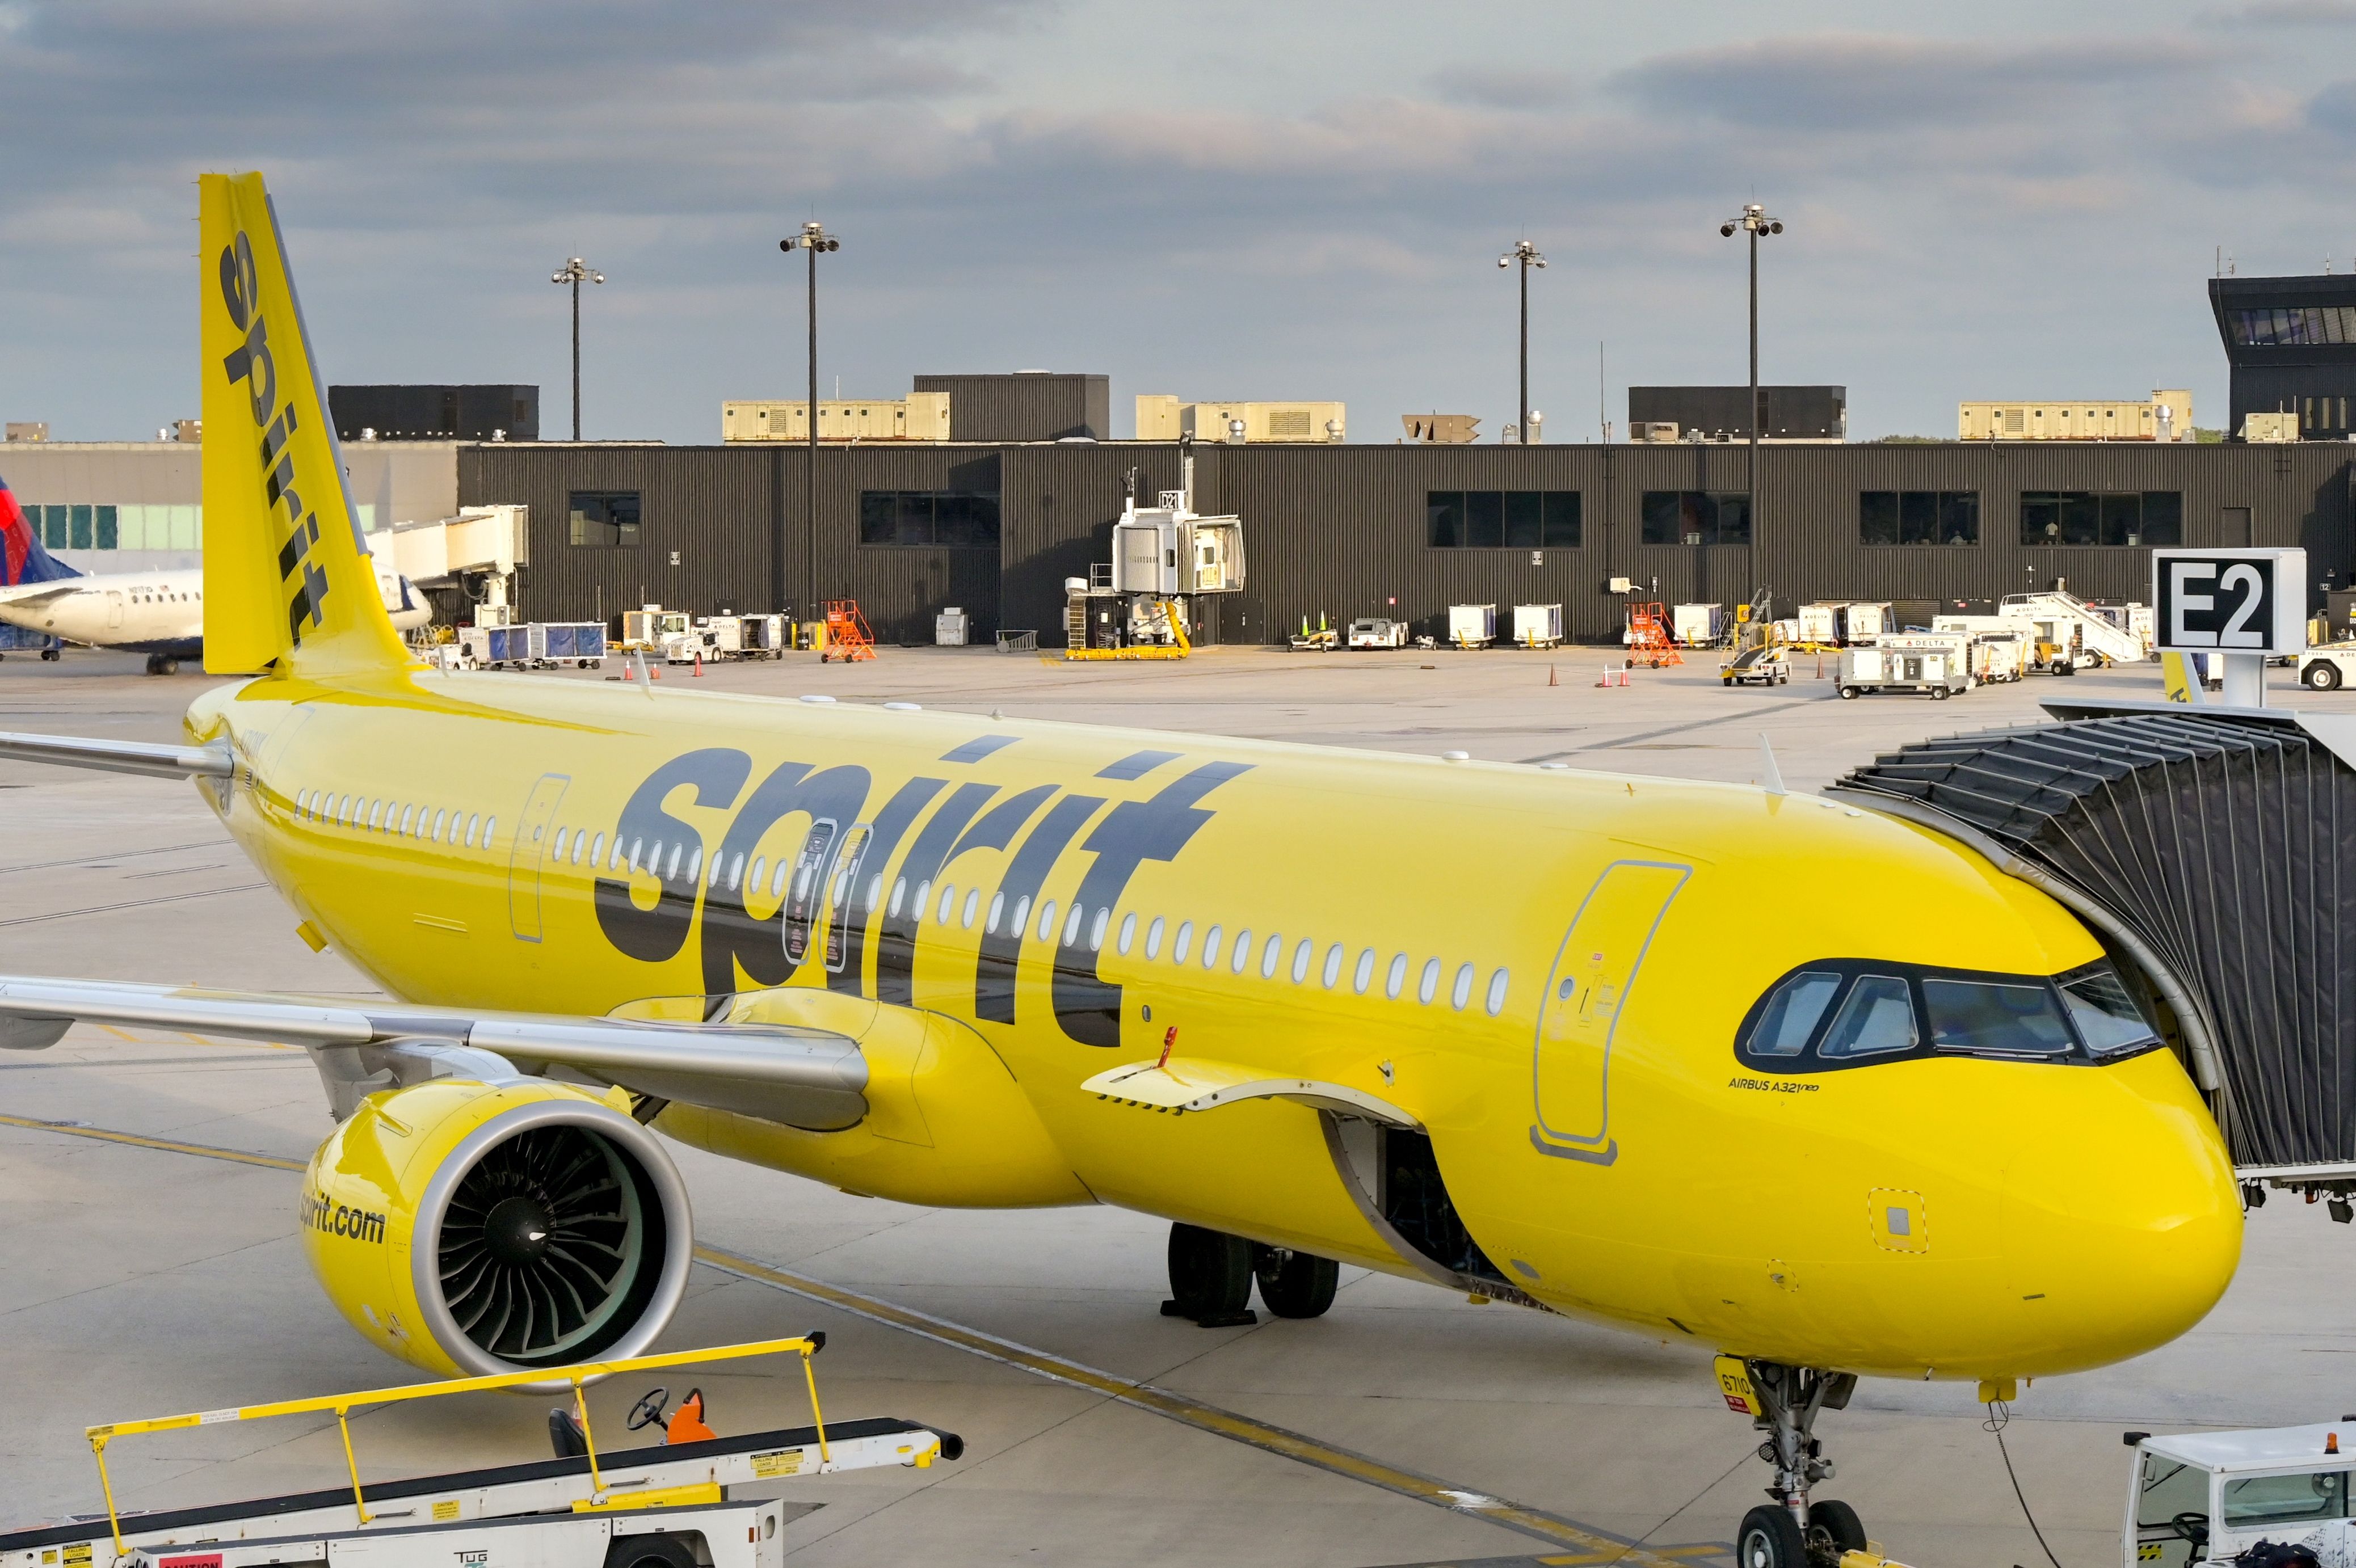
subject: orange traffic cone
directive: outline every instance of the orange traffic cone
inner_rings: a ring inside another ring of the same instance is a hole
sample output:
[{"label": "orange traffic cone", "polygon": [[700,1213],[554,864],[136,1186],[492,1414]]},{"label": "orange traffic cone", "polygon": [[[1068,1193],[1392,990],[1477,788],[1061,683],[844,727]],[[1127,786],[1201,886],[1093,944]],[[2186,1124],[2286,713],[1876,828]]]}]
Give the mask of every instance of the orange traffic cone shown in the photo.
[{"label": "orange traffic cone", "polygon": [[1551,663],[1550,666],[1547,684],[1549,688],[1558,687],[1559,683],[1556,668]]}]

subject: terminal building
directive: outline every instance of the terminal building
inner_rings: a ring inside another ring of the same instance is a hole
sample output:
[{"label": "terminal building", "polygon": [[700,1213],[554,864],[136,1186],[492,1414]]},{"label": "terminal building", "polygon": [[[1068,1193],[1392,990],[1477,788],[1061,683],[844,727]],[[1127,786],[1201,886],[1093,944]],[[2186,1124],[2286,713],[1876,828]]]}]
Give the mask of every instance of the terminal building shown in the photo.
[{"label": "terminal building", "polygon": [[[771,439],[685,447],[646,443],[352,441],[344,446],[353,496],[369,530],[503,504],[528,507],[529,545],[515,596],[522,618],[605,621],[647,602],[700,613],[789,609],[806,616],[819,599],[854,598],[884,639],[928,642],[939,610],[965,609],[976,635],[1030,629],[1054,645],[1069,581],[1110,560],[1112,527],[1132,495],[1144,506],[1181,485],[1182,449],[1193,453],[1195,511],[1240,517],[1249,571],[1241,592],[1204,602],[1202,640],[1278,645],[1306,618],[1383,615],[1442,636],[1451,604],[1560,604],[1569,639],[1616,642],[1630,598],[1729,603],[1770,592],[1780,610],[1816,599],[1891,600],[1904,617],[2060,583],[2090,599],[2147,600],[2153,546],[2305,546],[2316,596],[2350,584],[2356,561],[2356,443],[2331,439],[2274,443],[2004,439],[1932,443],[1771,441],[1759,449],[1754,485],[1748,445],[1719,441],[1567,444],[1104,440],[1107,380],[1103,376],[919,378],[917,390],[948,393],[949,439],[806,443]],[[87,568],[190,562],[202,528],[196,443],[13,443],[0,449],[0,472],[66,559]],[[816,461],[817,516],[804,499]]]}]

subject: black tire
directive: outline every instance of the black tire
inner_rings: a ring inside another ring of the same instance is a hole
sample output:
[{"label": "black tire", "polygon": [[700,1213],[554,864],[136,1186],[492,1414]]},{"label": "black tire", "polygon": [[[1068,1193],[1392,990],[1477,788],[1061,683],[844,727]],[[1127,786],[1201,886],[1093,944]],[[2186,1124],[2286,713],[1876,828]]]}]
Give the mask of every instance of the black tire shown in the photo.
[{"label": "black tire", "polygon": [[62,656],[58,649],[43,649],[40,656],[44,662],[58,662]]},{"label": "black tire", "polygon": [[1932,698],[1935,700],[1946,700],[1951,697],[1952,693],[1950,688],[1943,684],[1933,688],[1931,691]]},{"label": "black tire", "polygon": [[1809,1526],[1806,1533],[1808,1545],[1819,1552],[1826,1565],[1837,1565],[1845,1552],[1868,1550],[1869,1542],[1862,1522],[1853,1507],[1842,1500],[1812,1501]]},{"label": "black tire", "polygon": [[1807,1568],[1805,1543],[1799,1528],[1787,1509],[1778,1505],[1764,1505],[1751,1509],[1744,1517],[1737,1536],[1736,1568]]},{"label": "black tire", "polygon": [[1335,1261],[1292,1250],[1269,1247],[1255,1243],[1249,1248],[1262,1303],[1274,1317],[1289,1318],[1312,1318],[1323,1315],[1333,1302],[1338,1283],[1338,1264]]},{"label": "black tire", "polygon": [[1838,688],[1838,695],[1841,699],[1853,700],[1858,698],[1860,694],[1860,688],[1853,685],[1847,685]]},{"label": "black tire", "polygon": [[179,668],[178,659],[166,656],[159,662],[157,671],[160,675],[168,677],[177,675]]},{"label": "black tire", "polygon": [[605,1555],[604,1568],[698,1568],[698,1557],[683,1534],[658,1531],[616,1536],[610,1541]]},{"label": "black tire", "polygon": [[1164,1315],[1186,1317],[1205,1327],[1226,1327],[1258,1321],[1248,1308],[1253,1276],[1250,1245],[1242,1238],[1183,1223],[1173,1223],[1166,1259],[1173,1300],[1164,1304]]},{"label": "black tire", "polygon": [[2343,682],[2337,665],[2328,660],[2318,660],[2310,665],[2302,674],[2302,682],[2313,690],[2327,691],[2339,688]]}]

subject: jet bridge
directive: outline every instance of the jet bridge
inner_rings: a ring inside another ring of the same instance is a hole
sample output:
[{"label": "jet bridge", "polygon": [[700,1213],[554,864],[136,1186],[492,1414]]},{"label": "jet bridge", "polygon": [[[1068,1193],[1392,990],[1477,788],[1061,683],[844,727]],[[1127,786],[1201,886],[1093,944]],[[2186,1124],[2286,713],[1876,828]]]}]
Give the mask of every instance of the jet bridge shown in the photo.
[{"label": "jet bridge", "polygon": [[2071,908],[2150,984],[2176,1043],[2209,1101],[2244,1179],[2345,1190],[2356,1179],[2356,1043],[2348,1024],[2356,1004],[2356,718],[2276,709],[2188,708],[2169,703],[2045,703],[2058,720],[1914,743],[1854,771],[1836,788],[1854,800],[1961,840]]}]

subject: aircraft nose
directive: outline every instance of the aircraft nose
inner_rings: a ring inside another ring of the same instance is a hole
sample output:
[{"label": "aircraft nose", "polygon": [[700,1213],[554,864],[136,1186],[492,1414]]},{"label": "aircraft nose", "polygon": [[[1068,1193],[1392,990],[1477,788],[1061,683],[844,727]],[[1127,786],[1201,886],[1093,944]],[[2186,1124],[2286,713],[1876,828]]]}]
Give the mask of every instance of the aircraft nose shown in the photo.
[{"label": "aircraft nose", "polygon": [[2230,1284],[2240,1256],[2244,1221],[2232,1165],[2208,1111],[2173,1058],[2158,1051],[2116,1066],[2074,1072],[2072,1090],[2022,1131],[2006,1178],[2006,1273],[2025,1332],[2023,1345],[2042,1371],[2058,1371],[2113,1363],[2167,1343],[2201,1321]]}]

